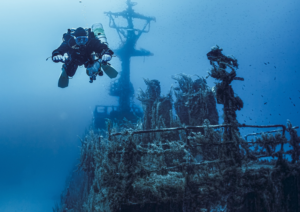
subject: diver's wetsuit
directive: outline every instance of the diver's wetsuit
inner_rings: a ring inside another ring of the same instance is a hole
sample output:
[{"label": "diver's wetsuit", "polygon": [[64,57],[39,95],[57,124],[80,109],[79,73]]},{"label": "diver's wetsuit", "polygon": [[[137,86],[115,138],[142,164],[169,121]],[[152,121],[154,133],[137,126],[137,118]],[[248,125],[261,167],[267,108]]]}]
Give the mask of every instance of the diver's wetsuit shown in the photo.
[{"label": "diver's wetsuit", "polygon": [[75,39],[72,37],[65,34],[64,36],[64,40],[60,47],[52,52],[52,58],[57,55],[63,55],[66,53],[68,54],[68,58],[65,63],[64,66],[68,76],[70,77],[74,76],[79,65],[83,65],[87,68],[88,66],[93,64],[93,59],[91,55],[93,52],[101,54],[108,54],[112,56],[114,52],[108,48],[106,44],[100,42],[98,39],[94,38],[89,38],[89,40],[85,46],[80,46],[76,45]]}]

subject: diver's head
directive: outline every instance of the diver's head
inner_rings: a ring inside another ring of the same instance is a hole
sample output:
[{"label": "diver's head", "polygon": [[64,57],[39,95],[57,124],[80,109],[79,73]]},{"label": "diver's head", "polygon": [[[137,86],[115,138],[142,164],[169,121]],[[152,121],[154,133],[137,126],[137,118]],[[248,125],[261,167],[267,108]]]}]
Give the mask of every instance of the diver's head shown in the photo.
[{"label": "diver's head", "polygon": [[74,37],[75,41],[78,46],[82,46],[86,44],[88,40],[88,35],[86,31],[87,30],[85,30],[81,27],[80,27],[76,29],[73,35],[74,35]]}]

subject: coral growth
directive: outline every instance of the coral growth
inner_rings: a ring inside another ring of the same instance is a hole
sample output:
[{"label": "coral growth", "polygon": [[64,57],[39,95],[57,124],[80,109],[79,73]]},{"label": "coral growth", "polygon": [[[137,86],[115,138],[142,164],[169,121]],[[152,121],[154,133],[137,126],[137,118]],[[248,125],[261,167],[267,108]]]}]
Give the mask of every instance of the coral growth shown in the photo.
[{"label": "coral growth", "polygon": [[176,111],[176,113],[179,117],[182,123],[186,125],[191,125],[195,126],[202,125],[204,120],[209,119],[211,124],[218,124],[218,118],[219,120],[218,114],[216,108],[216,103],[214,95],[212,91],[207,84],[205,78],[198,78],[197,80],[193,81],[191,77],[185,74],[181,74],[172,77],[178,82],[178,87],[174,88],[176,98],[176,102],[174,104]]},{"label": "coral growth", "polygon": [[[299,145],[300,141],[296,131],[289,122],[286,130],[290,135],[290,141],[285,137],[285,126],[282,133],[271,134],[263,133],[260,137],[247,141],[240,136],[239,127],[258,127],[239,124],[236,119],[236,111],[242,109],[243,103],[239,97],[235,96],[230,83],[234,80],[242,80],[236,76],[237,60],[232,57],[224,56],[221,49],[217,46],[212,49],[207,55],[212,65],[210,75],[218,80],[216,87],[216,96],[217,102],[224,105],[224,121],[223,125],[217,125],[216,103],[212,92],[202,77],[194,81],[184,73],[173,78],[180,84],[174,91],[176,98],[174,105],[176,110],[172,110],[173,102],[171,93],[161,97],[160,84],[158,80],[145,80],[147,87],[146,91],[140,91],[139,97],[144,109],[144,121],[135,124],[128,122],[128,125],[119,126],[108,120],[106,135],[90,131],[82,142],[81,156],[79,168],[86,173],[87,183],[82,187],[87,189],[85,195],[78,196],[81,207],[75,206],[65,195],[64,202],[68,204],[68,209],[61,207],[61,211],[85,212],[148,211],[160,212],[164,211],[175,212],[202,212],[207,211],[250,212],[258,211],[277,212],[285,212],[299,211],[300,173],[299,159],[300,149]],[[287,151],[283,148],[286,143],[292,147]],[[286,160],[284,155],[291,155],[292,161]],[[261,160],[270,156],[272,160]],[[231,72],[225,70],[230,68]]]},{"label": "coral growth", "polygon": [[170,122],[170,112],[172,109],[172,100],[171,93],[165,96],[160,96],[161,92],[160,83],[158,80],[148,80],[144,79],[145,82],[147,86],[147,88],[146,92],[140,91],[138,95],[137,99],[141,101],[143,106],[144,113],[144,117],[143,128],[146,129],[153,129],[161,127],[170,127],[171,123]]}]

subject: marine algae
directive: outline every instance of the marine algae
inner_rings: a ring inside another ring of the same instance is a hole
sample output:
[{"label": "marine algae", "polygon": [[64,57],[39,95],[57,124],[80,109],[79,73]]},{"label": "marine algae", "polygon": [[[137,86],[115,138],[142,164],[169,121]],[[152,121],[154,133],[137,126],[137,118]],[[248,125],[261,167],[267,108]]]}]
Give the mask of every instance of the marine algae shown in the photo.
[{"label": "marine algae", "polygon": [[[213,91],[208,87],[203,77],[193,80],[191,76],[183,74],[172,77],[180,84],[165,96],[161,96],[160,84],[159,80],[144,80],[147,86],[146,92],[140,91],[138,98],[142,103],[144,111],[144,119],[136,123],[129,122],[121,127],[108,119],[106,134],[91,130],[82,141],[80,161],[78,167],[82,173],[81,181],[69,182],[68,193],[64,193],[60,207],[55,207],[52,211],[93,212],[140,211],[153,212],[199,212],[209,211],[250,212],[258,211],[277,212],[284,212],[300,211],[299,199],[300,185],[299,148],[300,138],[290,122],[288,121],[281,134],[264,133],[248,142],[240,136],[239,129],[243,127],[259,127],[239,124],[237,120],[236,111],[243,109],[243,100],[234,94],[231,84],[232,80],[244,80],[237,76],[238,61],[232,56],[224,56],[221,49],[216,45],[207,55],[212,67],[208,75],[218,80]],[[218,125],[218,115],[216,111],[216,102],[223,105],[224,121],[223,125]],[[291,145],[289,151],[283,148],[285,144]],[[285,135],[285,131],[291,135],[289,141]],[[286,160],[286,155],[291,155],[291,160]],[[270,156],[271,160],[262,160]],[[176,98],[172,99],[172,91]],[[70,194],[71,191],[80,194]]]}]

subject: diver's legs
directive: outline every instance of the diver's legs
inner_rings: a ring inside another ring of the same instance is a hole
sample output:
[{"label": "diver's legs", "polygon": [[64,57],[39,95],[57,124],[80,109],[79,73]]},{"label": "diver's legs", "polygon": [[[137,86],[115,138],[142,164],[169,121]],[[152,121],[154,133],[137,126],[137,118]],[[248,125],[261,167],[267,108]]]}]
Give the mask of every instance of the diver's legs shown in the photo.
[{"label": "diver's legs", "polygon": [[69,78],[66,72],[64,64],[62,67],[62,71],[58,81],[58,87],[63,88],[69,87],[68,86],[69,82]]},{"label": "diver's legs", "polygon": [[79,66],[71,61],[69,63],[65,63],[63,66],[66,72],[69,77],[73,77],[75,74],[78,67]]}]

